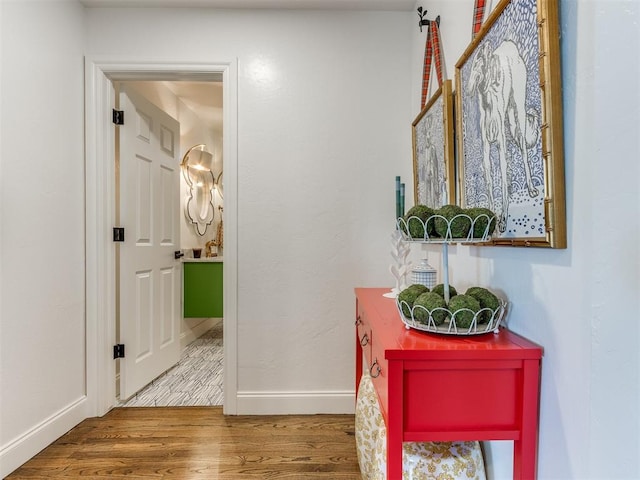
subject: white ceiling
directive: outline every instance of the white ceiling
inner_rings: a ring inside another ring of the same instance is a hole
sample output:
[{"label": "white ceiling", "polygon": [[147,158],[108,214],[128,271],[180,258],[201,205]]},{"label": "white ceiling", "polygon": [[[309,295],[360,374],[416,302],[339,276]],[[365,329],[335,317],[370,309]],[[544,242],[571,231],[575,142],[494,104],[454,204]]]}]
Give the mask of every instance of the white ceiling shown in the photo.
[{"label": "white ceiling", "polygon": [[88,7],[200,7],[246,9],[303,9],[326,10],[368,10],[391,11],[409,11],[415,8],[416,0],[80,0],[81,3]]},{"label": "white ceiling", "polygon": [[[198,82],[176,81],[166,81],[161,83],[170,90],[188,107],[197,114],[206,124],[218,129],[222,129],[223,102],[222,91],[223,86],[222,82]],[[154,82],[147,82],[150,84]]]}]

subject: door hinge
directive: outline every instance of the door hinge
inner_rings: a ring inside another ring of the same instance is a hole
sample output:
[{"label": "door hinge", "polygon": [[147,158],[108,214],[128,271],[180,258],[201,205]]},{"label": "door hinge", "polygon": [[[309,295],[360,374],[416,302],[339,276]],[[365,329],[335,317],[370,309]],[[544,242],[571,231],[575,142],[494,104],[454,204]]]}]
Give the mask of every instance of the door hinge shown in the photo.
[{"label": "door hinge", "polygon": [[124,227],[114,227],[113,230],[113,241],[116,242],[124,242],[124,237],[125,231]]},{"label": "door hinge", "polygon": [[120,110],[113,109],[113,113],[112,118],[114,124],[119,125],[124,125],[124,112]]},{"label": "door hinge", "polygon": [[125,345],[123,344],[115,344],[113,350],[113,357],[114,359],[123,358],[125,357]]}]

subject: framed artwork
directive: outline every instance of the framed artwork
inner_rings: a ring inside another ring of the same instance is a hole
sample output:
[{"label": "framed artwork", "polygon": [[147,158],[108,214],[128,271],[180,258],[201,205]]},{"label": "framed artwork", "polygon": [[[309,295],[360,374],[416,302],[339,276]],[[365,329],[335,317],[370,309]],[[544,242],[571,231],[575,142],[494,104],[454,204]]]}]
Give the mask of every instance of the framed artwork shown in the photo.
[{"label": "framed artwork", "polygon": [[487,207],[497,215],[498,226],[491,244],[500,245],[566,248],[566,231],[562,109],[557,0],[502,0],[456,64],[456,103],[458,162],[460,198],[463,207]]},{"label": "framed artwork", "polygon": [[425,205],[436,209],[447,204],[455,203],[455,180],[453,103],[452,82],[448,79],[434,94],[416,118],[412,124],[414,188],[414,198],[415,204]]}]

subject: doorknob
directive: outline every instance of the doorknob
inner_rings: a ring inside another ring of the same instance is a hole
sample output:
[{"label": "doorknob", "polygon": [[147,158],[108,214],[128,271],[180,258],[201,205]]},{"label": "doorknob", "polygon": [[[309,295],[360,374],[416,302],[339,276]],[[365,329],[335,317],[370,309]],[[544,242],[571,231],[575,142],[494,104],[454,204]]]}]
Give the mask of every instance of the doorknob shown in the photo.
[{"label": "doorknob", "polygon": [[174,252],[174,257],[175,259],[179,259],[184,256],[184,253],[182,251],[178,250]]}]

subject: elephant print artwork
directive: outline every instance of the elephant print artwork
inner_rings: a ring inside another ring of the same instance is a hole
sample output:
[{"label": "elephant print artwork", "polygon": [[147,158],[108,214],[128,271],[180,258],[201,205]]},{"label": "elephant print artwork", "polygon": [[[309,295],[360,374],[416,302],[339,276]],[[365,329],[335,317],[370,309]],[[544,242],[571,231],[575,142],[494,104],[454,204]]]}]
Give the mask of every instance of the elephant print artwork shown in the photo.
[{"label": "elephant print artwork", "polygon": [[477,44],[459,71],[458,87],[462,105],[462,141],[464,178],[462,186],[466,207],[485,207],[496,213],[499,237],[539,237],[545,234],[544,200],[545,192],[541,134],[541,96],[539,75],[536,1],[512,0],[497,20]]}]

